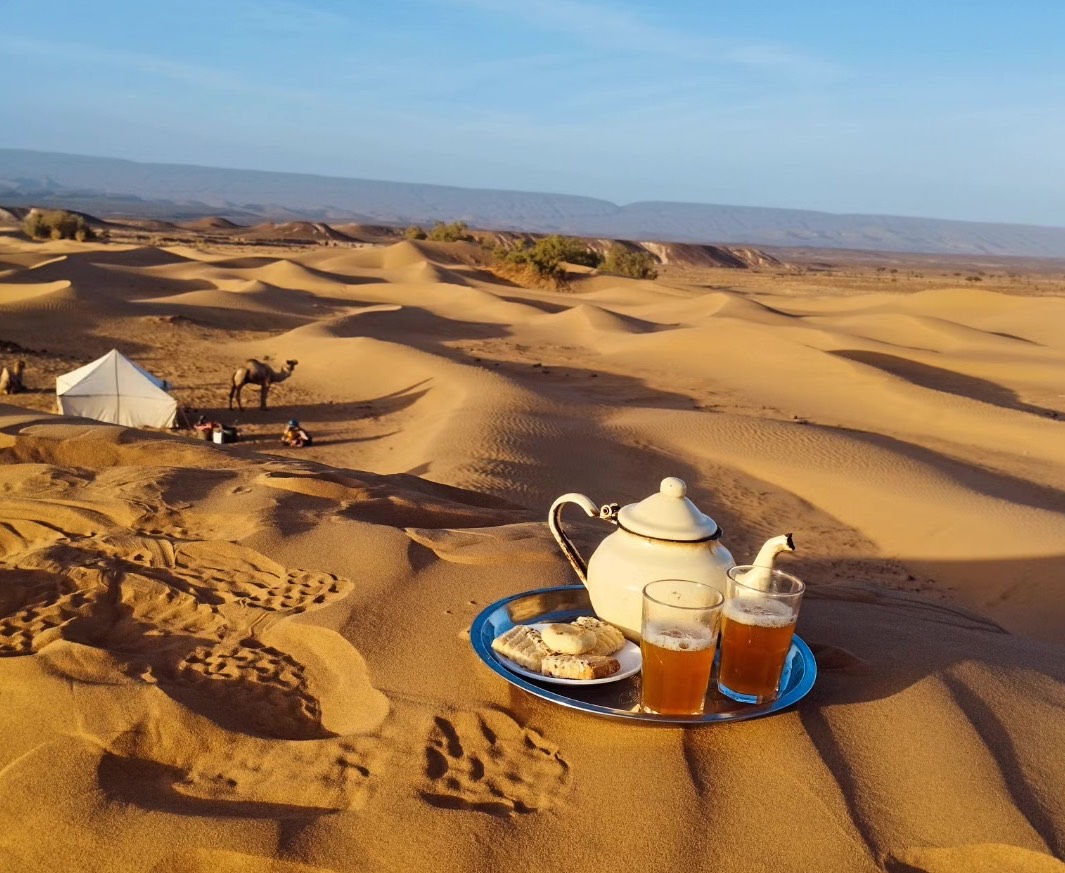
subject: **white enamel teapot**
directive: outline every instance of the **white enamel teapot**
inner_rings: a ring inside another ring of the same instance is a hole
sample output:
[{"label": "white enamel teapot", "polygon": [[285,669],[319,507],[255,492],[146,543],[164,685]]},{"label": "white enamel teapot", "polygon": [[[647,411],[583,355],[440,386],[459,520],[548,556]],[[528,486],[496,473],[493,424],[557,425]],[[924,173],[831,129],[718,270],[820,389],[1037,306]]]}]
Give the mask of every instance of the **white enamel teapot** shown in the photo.
[{"label": "white enamel teapot", "polygon": [[[659,492],[639,502],[620,507],[615,503],[599,507],[586,495],[568,492],[555,500],[548,515],[550,530],[580,579],[586,586],[596,615],[621,629],[626,636],[636,642],[640,639],[643,586],[656,579],[671,578],[691,579],[709,584],[726,594],[727,569],[735,565],[732,555],[720,542],[722,531],[714,520],[700,511],[686,496],[686,483],[677,477],[662,479]],[[561,512],[566,503],[576,503],[589,515],[615,524],[618,528],[603,540],[587,564],[561,528]],[[771,568],[777,553],[794,548],[791,533],[767,540],[752,564]]]}]

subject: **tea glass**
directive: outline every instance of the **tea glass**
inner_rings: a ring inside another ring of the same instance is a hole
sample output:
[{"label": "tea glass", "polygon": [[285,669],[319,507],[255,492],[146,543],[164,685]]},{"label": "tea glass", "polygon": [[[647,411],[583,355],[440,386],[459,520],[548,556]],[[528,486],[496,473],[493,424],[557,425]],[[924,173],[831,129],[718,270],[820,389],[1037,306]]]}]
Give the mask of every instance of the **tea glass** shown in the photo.
[{"label": "tea glass", "polygon": [[727,597],[722,613],[721,647],[717,684],[720,692],[733,700],[745,703],[763,703],[773,701],[778,694],[784,666],[790,650],[805,586],[797,577],[779,570],[749,565],[739,565],[728,570]]},{"label": "tea glass", "polygon": [[687,579],[664,579],[651,582],[643,588],[641,634],[642,671],[641,702],[642,711],[666,715],[698,715],[703,712],[713,664],[724,597],[718,590],[706,584]]}]

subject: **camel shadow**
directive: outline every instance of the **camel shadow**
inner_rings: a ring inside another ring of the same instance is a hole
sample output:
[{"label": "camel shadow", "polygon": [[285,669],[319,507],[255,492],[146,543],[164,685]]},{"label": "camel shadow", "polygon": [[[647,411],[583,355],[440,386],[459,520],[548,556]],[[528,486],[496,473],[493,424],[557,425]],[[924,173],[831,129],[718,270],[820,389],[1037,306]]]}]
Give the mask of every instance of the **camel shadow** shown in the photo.
[{"label": "camel shadow", "polygon": [[[276,435],[242,433],[238,442],[249,445],[274,445],[289,420],[296,419],[314,436],[315,426],[338,421],[356,421],[369,418],[378,419],[407,409],[428,394],[430,379],[424,379],[397,390],[358,402],[318,404],[287,404],[263,410],[246,406],[244,410],[230,409],[223,407],[198,407],[192,416],[202,415],[210,420],[240,429],[251,425],[276,429]],[[372,441],[396,434],[395,432],[340,439],[315,438],[315,445],[334,445]]]}]

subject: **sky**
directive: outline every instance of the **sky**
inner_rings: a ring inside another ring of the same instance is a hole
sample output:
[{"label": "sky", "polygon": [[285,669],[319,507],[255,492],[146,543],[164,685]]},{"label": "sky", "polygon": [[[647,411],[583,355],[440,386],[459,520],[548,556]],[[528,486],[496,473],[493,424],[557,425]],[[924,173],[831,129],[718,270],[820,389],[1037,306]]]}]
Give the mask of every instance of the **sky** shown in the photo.
[{"label": "sky", "polygon": [[175,3],[0,0],[0,146],[162,162],[592,196],[616,202],[677,201],[1065,226],[1065,3],[1054,0],[775,0],[723,3],[716,0],[361,0],[185,0]]}]

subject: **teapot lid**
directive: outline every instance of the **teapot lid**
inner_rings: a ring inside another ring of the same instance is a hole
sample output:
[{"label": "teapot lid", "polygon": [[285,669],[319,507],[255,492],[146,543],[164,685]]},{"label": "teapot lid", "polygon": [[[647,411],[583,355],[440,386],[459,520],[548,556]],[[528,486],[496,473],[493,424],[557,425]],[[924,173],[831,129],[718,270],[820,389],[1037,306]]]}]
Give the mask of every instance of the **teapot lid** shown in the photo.
[{"label": "teapot lid", "polygon": [[619,526],[630,533],[655,539],[682,542],[696,542],[715,539],[721,535],[721,530],[714,520],[700,511],[686,496],[687,485],[684,481],[674,476],[662,480],[659,492],[637,503],[629,504],[619,509],[617,517]]}]

